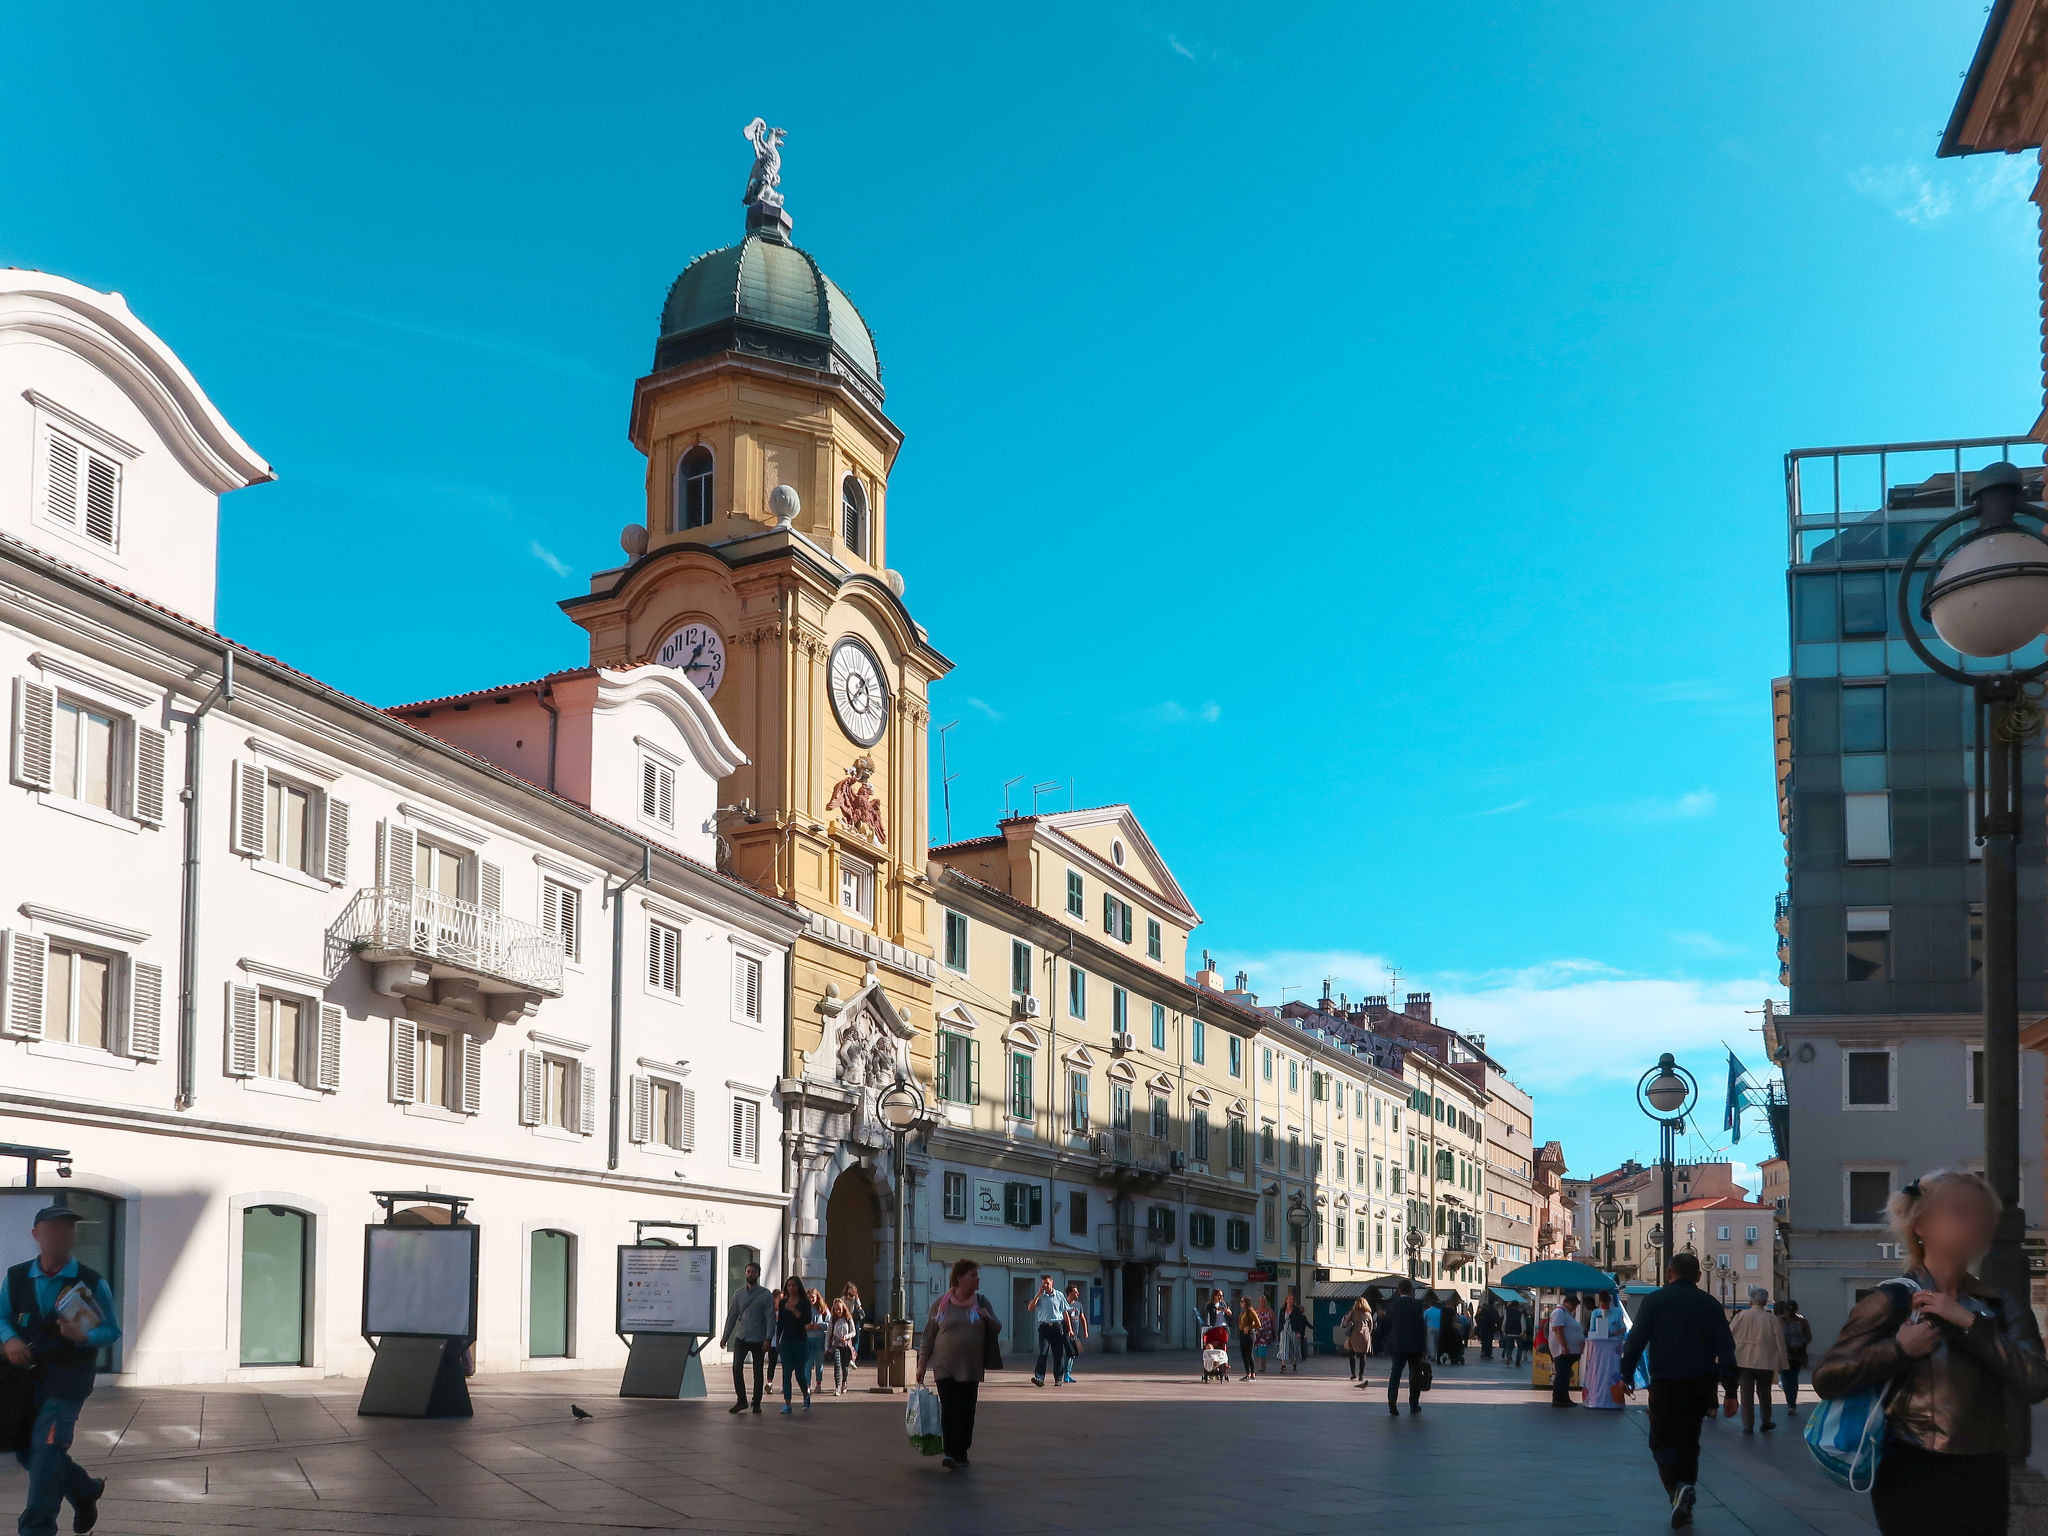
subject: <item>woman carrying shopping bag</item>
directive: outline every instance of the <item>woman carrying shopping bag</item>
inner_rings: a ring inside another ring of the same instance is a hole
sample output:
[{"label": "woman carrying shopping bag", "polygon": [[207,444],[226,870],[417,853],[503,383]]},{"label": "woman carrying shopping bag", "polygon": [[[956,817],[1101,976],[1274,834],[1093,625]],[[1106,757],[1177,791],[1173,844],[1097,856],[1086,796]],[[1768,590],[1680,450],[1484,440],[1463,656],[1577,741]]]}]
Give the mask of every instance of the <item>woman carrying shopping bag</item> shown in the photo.
[{"label": "woman carrying shopping bag", "polygon": [[943,1464],[950,1470],[968,1469],[978,1395],[988,1355],[994,1351],[1000,1328],[992,1308],[978,1295],[978,1263],[963,1258],[953,1264],[949,1289],[933,1304],[917,1354],[917,1383],[922,1386],[928,1371],[935,1376],[941,1411],[944,1448]]}]

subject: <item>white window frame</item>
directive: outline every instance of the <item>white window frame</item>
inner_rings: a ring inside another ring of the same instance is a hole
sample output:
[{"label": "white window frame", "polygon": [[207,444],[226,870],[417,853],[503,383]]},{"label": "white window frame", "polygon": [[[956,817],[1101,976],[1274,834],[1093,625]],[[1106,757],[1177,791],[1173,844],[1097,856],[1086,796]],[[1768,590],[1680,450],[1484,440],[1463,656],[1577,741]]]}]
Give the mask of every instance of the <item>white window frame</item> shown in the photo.
[{"label": "white window frame", "polygon": [[[647,1078],[649,1091],[648,1144],[663,1151],[678,1153],[693,1151],[693,1136],[683,1123],[691,1116],[688,1101],[691,1090],[676,1077],[654,1074]],[[665,1115],[657,1112],[661,1094],[669,1099],[669,1112]]]},{"label": "white window frame", "polygon": [[[441,1113],[459,1113],[462,1101],[463,1042],[464,1032],[447,1026],[415,1020],[414,1104],[423,1109]],[[428,1078],[426,1040],[430,1036],[445,1036],[445,1063],[440,1088],[444,1102],[435,1103],[427,1091]]]},{"label": "white window frame", "polygon": [[[585,891],[583,885],[557,875],[543,874],[540,881],[540,904],[538,926],[563,944],[565,964],[580,965],[582,958],[582,943],[585,921]],[[573,919],[565,925],[561,917],[565,903],[573,909]]]},{"label": "white window frame", "polygon": [[[642,949],[642,971],[643,989],[649,995],[671,1001],[680,1001],[683,993],[683,924],[649,912],[646,917]],[[667,973],[670,969],[667,949],[673,947],[672,977]],[[657,955],[657,946],[661,946],[663,952]],[[673,986],[663,984],[672,978]]]},{"label": "white window frame", "polygon": [[[950,908],[942,908],[942,931],[941,962],[947,969],[957,974],[967,974],[969,969],[970,949],[970,925],[966,915]],[[961,957],[960,963],[955,965],[951,956],[953,926],[956,922],[959,926]]]},{"label": "white window frame", "polygon": [[873,865],[842,856],[839,862],[839,909],[866,922],[874,922],[876,869]]},{"label": "white window frame", "polygon": [[1888,1196],[1899,1188],[1899,1168],[1897,1164],[1865,1162],[1844,1165],[1842,1170],[1841,1191],[1842,1226],[1846,1229],[1856,1231],[1888,1231],[1890,1217],[1881,1210],[1877,1220],[1870,1222],[1856,1222],[1851,1219],[1851,1174],[1882,1174],[1887,1178]]},{"label": "white window frame", "polygon": [[[43,955],[40,1043],[66,1054],[75,1052],[87,1059],[121,1056],[122,1001],[126,991],[130,957],[125,950],[63,934],[47,935]],[[53,1036],[48,1029],[51,971],[54,965],[52,952],[60,948],[74,955],[82,954],[107,964],[101,1045],[81,1045],[76,1039],[78,974],[76,963],[70,966],[65,1015],[68,1033],[63,1037]]]},{"label": "white window frame", "polygon": [[665,755],[656,753],[642,744],[639,763],[639,781],[636,804],[639,819],[648,824],[674,831],[677,824],[677,792],[680,779],[680,764]]},{"label": "white window frame", "polygon": [[[731,958],[731,1014],[733,1022],[754,1027],[760,1027],[765,1020],[767,971],[765,954],[747,949],[735,948]],[[745,984],[751,980],[751,993]],[[750,997],[753,1009],[747,1011]]]},{"label": "white window frame", "polygon": [[[1861,1045],[1853,1046],[1844,1045],[1841,1049],[1841,1093],[1842,1107],[1845,1112],[1883,1112],[1896,1110],[1898,1095],[1898,1066],[1896,1046]],[[1850,1096],[1850,1061],[1852,1056],[1884,1054],[1887,1059],[1887,1097],[1884,1103],[1852,1103]]]},{"label": "white window frame", "polygon": [[[34,472],[33,518],[37,525],[82,548],[121,561],[125,516],[126,468],[142,451],[31,391],[28,396],[35,407],[37,430]],[[65,518],[52,508],[52,438],[60,439],[82,455],[75,488],[76,505],[73,517]],[[103,539],[88,531],[87,518],[91,463],[96,458],[109,466],[114,478],[111,539]]]},{"label": "white window frame", "polygon": [[[732,1167],[757,1168],[761,1165],[760,1149],[761,1128],[765,1107],[761,1099],[748,1094],[734,1093],[731,1104],[727,1143],[728,1163]],[[752,1156],[745,1155],[750,1141]]]}]

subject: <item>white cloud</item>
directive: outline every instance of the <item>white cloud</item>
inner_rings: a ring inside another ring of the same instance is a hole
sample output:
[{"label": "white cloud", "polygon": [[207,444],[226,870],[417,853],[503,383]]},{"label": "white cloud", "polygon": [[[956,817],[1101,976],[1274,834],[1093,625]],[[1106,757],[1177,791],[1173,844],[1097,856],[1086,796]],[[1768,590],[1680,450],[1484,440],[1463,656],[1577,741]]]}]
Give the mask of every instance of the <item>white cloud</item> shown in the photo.
[{"label": "white cloud", "polygon": [[1533,798],[1525,798],[1475,813],[1480,816],[1495,816],[1509,814],[1525,809],[1534,803]]},{"label": "white cloud", "polygon": [[2014,212],[2024,207],[2038,173],[2038,165],[2031,157],[1998,155],[1971,158],[1964,164],[1973,209]]},{"label": "white cloud", "polygon": [[1213,724],[1220,719],[1221,707],[1216,701],[1208,701],[1196,707],[1189,707],[1173,700],[1167,700],[1140,711],[1133,717],[1137,723],[1160,726],[1194,723]]},{"label": "white cloud", "polygon": [[568,577],[571,573],[571,567],[536,540],[530,543],[530,553],[544,564],[558,577]]},{"label": "white cloud", "polygon": [[1927,225],[1940,221],[1953,211],[1954,197],[1949,188],[1936,186],[1920,166],[1911,162],[1885,166],[1865,166],[1849,174],[1851,188],[1860,195],[1872,199],[1901,219],[1915,225]]},{"label": "white cloud", "polygon": [[1197,59],[1194,51],[1184,44],[1175,35],[1168,33],[1167,40],[1169,47],[1177,54],[1191,61]]},{"label": "white cloud", "polygon": [[1557,820],[1648,823],[1695,819],[1712,815],[1718,809],[1718,799],[1713,791],[1705,788],[1672,797],[1648,797],[1629,801],[1590,805],[1558,813]]},{"label": "white cloud", "polygon": [[[1720,1091],[1725,1069],[1724,1041],[1758,1065],[1757,1021],[1749,1012],[1778,990],[1773,973],[1735,981],[1708,982],[1684,977],[1631,974],[1591,959],[1567,958],[1520,970],[1433,978],[1402,976],[1401,991],[1431,989],[1434,1017],[1463,1033],[1485,1036],[1488,1048],[1531,1093],[1595,1090],[1616,1116],[1636,1114],[1631,1095],[1635,1081],[1662,1051],[1672,1051],[1700,1076],[1708,1131],[1718,1132]],[[1358,998],[1390,991],[1384,958],[1360,951],[1334,950],[1222,956],[1219,970],[1246,969],[1263,1001],[1276,1002],[1281,984],[1318,994],[1322,977],[1335,977],[1332,988]]]},{"label": "white cloud", "polygon": [[966,700],[967,705],[977,711],[984,717],[992,722],[999,722],[1005,719],[1005,715],[980,698],[971,697]]}]

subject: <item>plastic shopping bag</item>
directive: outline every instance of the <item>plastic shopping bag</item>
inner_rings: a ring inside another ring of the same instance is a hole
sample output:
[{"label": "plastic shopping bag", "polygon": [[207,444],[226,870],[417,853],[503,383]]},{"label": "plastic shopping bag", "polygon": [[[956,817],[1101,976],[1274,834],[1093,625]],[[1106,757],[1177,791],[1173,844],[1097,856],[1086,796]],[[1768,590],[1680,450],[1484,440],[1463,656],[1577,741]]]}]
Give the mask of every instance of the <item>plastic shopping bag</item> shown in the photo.
[{"label": "plastic shopping bag", "polygon": [[913,1447],[922,1455],[940,1454],[943,1448],[940,1406],[936,1394],[929,1388],[920,1385],[912,1387],[907,1398],[905,1417],[906,1432]]}]

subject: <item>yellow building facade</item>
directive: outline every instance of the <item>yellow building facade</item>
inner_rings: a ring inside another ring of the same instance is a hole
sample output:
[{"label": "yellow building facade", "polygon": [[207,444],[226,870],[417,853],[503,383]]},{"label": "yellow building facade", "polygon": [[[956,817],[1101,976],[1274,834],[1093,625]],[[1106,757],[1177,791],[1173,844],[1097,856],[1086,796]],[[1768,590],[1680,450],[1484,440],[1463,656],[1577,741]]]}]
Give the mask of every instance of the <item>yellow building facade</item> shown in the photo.
[{"label": "yellow building facade", "polygon": [[[928,688],[951,668],[903,603],[903,580],[887,566],[888,479],[903,437],[884,412],[879,361],[863,318],[811,257],[794,245],[779,199],[750,201],[745,239],[692,261],[670,289],[652,371],[634,386],[629,437],[647,459],[645,518],[621,535],[627,563],[594,575],[588,592],[561,605],[589,633],[591,664],[612,667],[660,662],[685,672],[750,760],[721,783],[719,864],[730,874],[803,909],[807,922],[792,959],[782,1102],[791,1208],[781,1270],[835,1289],[852,1280],[872,1302],[886,1287],[895,1202],[888,1133],[874,1112],[875,1092],[905,1073],[928,1079],[933,985],[933,895],[926,867]],[[662,764],[642,765],[647,794],[661,794]]]}]

